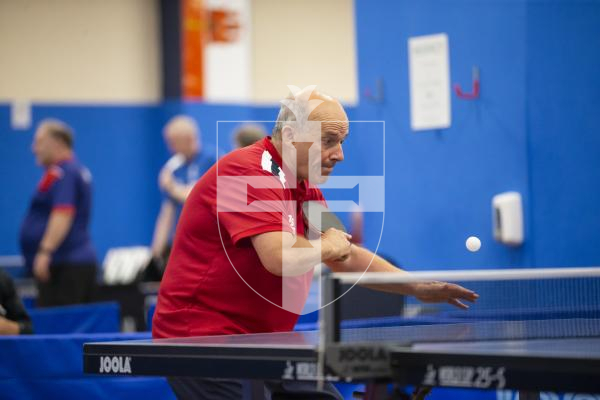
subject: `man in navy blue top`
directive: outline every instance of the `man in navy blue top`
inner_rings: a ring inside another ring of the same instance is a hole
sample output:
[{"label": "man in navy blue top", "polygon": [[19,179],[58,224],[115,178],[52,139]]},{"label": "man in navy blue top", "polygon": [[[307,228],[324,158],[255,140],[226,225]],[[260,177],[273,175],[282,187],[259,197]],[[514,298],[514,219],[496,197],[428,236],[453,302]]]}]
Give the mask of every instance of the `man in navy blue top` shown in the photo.
[{"label": "man in navy blue top", "polygon": [[72,131],[67,125],[57,120],[44,120],[39,125],[36,131],[32,147],[37,163],[46,170],[35,191],[27,214],[21,228],[20,243],[27,267],[31,269],[38,285],[38,305],[45,306],[62,305],[92,301],[96,270],[96,255],[90,239],[89,228],[91,209],[91,174],[74,156]]},{"label": "man in navy blue top", "polygon": [[173,241],[176,225],[184,203],[194,185],[198,180],[216,161],[216,156],[215,152],[203,148],[199,129],[194,119],[183,115],[176,115],[166,124],[163,133],[166,144],[173,155],[163,167],[159,175],[159,186],[163,194],[163,200],[160,212],[157,218],[152,244],[152,252],[153,258],[149,267],[153,280],[160,280],[165,265],[170,251],[170,245]]}]

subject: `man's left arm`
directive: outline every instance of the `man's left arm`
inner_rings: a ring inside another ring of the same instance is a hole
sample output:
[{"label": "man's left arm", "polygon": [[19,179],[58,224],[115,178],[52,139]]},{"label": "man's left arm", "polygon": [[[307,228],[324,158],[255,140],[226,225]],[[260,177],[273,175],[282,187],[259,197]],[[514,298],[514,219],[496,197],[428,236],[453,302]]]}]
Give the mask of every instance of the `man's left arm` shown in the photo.
[{"label": "man's left arm", "polygon": [[[422,282],[379,284],[377,285],[363,285],[375,290],[413,296],[422,302],[431,303],[447,302],[460,308],[469,308],[462,300],[473,302],[479,297],[476,293],[472,291],[455,284],[435,281],[437,282]],[[368,272],[393,272],[403,274],[410,274],[408,272],[398,268],[372,252],[362,247],[353,244],[350,257],[343,261],[330,262],[326,264],[335,272],[364,272],[368,267]]]},{"label": "man's left arm", "polygon": [[74,217],[74,210],[70,209],[56,209],[51,212],[47,226],[34,260],[34,274],[39,280],[46,282],[49,278],[49,268],[52,255],[64,240],[72,225]]},{"label": "man's left arm", "polygon": [[[195,185],[196,181],[189,183],[181,183],[176,180],[173,174],[174,169],[163,168],[159,176],[159,185],[166,193],[169,196],[174,200],[181,204],[184,203]],[[198,179],[208,171],[217,161],[214,157],[207,155],[205,156],[201,154],[202,161],[200,162]]]},{"label": "man's left arm", "polygon": [[52,189],[52,210],[50,214],[47,226],[39,246],[38,251],[34,260],[33,269],[34,274],[39,280],[44,282],[48,280],[50,276],[50,272],[49,268],[53,254],[63,242],[71,228],[76,211],[76,204],[78,180],[78,173],[71,170],[63,170],[61,176]]},{"label": "man's left arm", "polygon": [[159,186],[165,193],[169,197],[173,200],[180,204],[184,203],[193,188],[195,182],[191,184],[184,184],[177,182],[173,174],[173,170],[165,166],[161,171],[159,175]]},{"label": "man's left arm", "polygon": [[18,335],[22,332],[21,331],[19,324],[16,322],[8,319],[0,315],[0,335]]},{"label": "man's left arm", "polygon": [[168,195],[170,197],[182,205],[184,203],[193,188],[194,184],[185,185],[178,183],[173,179],[163,186],[163,188]]}]

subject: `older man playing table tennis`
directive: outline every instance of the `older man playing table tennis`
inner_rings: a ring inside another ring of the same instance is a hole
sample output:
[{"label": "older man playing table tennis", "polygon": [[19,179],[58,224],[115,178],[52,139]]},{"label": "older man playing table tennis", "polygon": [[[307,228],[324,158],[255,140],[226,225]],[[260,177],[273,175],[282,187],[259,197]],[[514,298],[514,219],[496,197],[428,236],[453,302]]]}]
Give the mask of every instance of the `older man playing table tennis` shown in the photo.
[{"label": "older man playing table tennis", "polygon": [[[310,286],[313,266],[323,262],[334,271],[354,272],[363,271],[370,265],[370,271],[406,273],[378,257],[368,250],[350,243],[348,234],[333,228],[327,230],[317,239],[306,238],[302,206],[304,202],[314,201],[326,203],[322,193],[314,184],[325,182],[337,163],[344,160],[342,145],[349,133],[349,123],[345,111],[338,101],[309,87],[303,90],[292,88],[293,95],[283,101],[272,135],[253,145],[233,152],[222,159],[199,180],[185,204],[178,227],[171,256],[160,289],[153,325],[153,336],[157,338],[287,331],[293,329]],[[382,286],[381,289],[415,297],[426,302],[448,302],[459,307],[466,307],[462,301],[475,301],[478,295],[455,284],[433,282]],[[179,398],[243,398],[245,388],[241,382],[172,377],[168,380]],[[332,386],[318,392],[314,384],[297,382],[268,382],[265,388],[266,397],[285,398],[301,395],[307,398],[335,399],[340,397]]]}]

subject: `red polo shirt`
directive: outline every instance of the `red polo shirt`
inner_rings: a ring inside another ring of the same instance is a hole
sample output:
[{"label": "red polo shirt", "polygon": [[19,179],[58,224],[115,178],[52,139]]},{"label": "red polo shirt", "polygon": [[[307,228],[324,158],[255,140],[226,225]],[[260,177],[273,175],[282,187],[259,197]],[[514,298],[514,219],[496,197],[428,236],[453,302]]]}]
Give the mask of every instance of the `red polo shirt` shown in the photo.
[{"label": "red polo shirt", "polygon": [[175,337],[284,331],[292,330],[308,294],[312,278],[312,271],[295,278],[275,276],[265,269],[251,243],[251,236],[273,231],[286,231],[304,235],[302,203],[310,200],[325,201],[318,188],[308,188],[306,182],[296,182],[290,172],[283,168],[281,158],[268,137],[267,138],[251,146],[234,151],[217,162],[197,183],[186,201],[178,224],[171,254],[160,288],[153,326],[153,337]]}]

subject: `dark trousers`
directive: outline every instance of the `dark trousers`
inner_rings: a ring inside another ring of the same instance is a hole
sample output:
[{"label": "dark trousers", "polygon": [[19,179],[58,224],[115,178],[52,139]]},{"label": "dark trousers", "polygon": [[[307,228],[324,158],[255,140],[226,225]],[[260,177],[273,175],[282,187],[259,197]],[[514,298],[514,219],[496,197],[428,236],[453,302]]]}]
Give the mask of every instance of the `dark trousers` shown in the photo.
[{"label": "dark trousers", "polygon": [[179,400],[190,400],[194,399],[211,400],[248,400],[252,399],[277,400],[298,400],[302,399],[321,400],[342,400],[342,396],[331,383],[325,383],[323,390],[319,391],[316,382],[310,381],[250,381],[205,379],[190,377],[167,377],[168,382]]},{"label": "dark trousers", "polygon": [[55,264],[50,267],[50,279],[46,282],[37,282],[38,293],[37,306],[42,307],[58,306],[82,303],[90,303],[93,299],[96,282],[96,264]]}]

